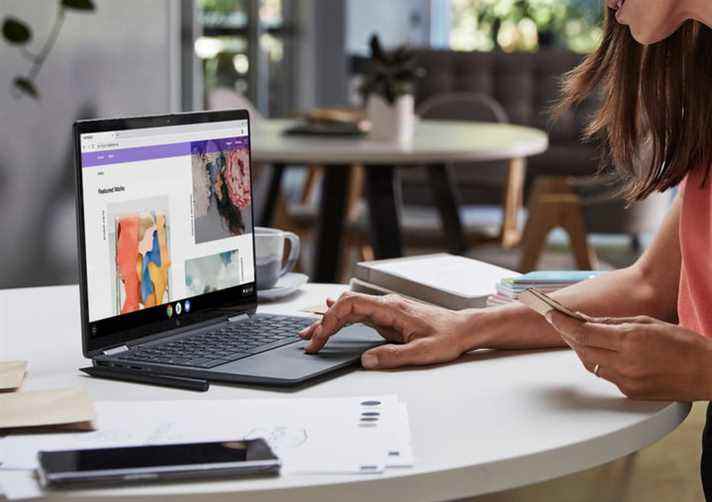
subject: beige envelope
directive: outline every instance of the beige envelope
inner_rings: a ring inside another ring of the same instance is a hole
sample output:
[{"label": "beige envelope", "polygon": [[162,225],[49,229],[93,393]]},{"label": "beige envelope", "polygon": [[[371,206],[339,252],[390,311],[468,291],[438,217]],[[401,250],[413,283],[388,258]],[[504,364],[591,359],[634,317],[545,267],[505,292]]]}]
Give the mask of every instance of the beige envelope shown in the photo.
[{"label": "beige envelope", "polygon": [[79,388],[39,391],[17,392],[5,394],[0,394],[0,429],[20,429],[33,428],[26,432],[38,432],[46,430],[93,430],[92,420],[96,417],[93,404],[87,392]]},{"label": "beige envelope", "polygon": [[24,379],[27,368],[27,361],[0,361],[0,391],[14,390],[20,387]]}]

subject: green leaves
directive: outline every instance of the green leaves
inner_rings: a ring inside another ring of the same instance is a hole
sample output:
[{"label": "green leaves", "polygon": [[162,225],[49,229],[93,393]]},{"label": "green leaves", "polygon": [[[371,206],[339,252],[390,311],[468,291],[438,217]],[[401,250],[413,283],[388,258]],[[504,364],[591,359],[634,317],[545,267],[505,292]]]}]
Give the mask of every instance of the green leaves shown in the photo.
[{"label": "green leaves", "polygon": [[[15,97],[27,96],[38,100],[40,96],[35,80],[45,60],[53,48],[61,29],[66,10],[70,10],[86,12],[91,12],[95,10],[94,0],[59,0],[59,6],[53,27],[47,40],[39,53],[34,53],[25,47],[20,48],[20,54],[32,64],[26,75],[17,75],[12,82],[12,92]],[[2,36],[9,44],[21,46],[28,44],[32,38],[32,32],[29,26],[19,19],[8,16],[3,20],[2,31]]]},{"label": "green leaves", "polygon": [[13,85],[19,92],[27,95],[35,99],[39,98],[39,93],[35,85],[32,81],[27,78],[18,76],[13,81]]},{"label": "green leaves", "polygon": [[66,8],[71,9],[87,11],[94,11],[95,7],[92,0],[61,0],[61,5]]},{"label": "green leaves", "polygon": [[393,105],[398,97],[412,93],[416,81],[423,76],[424,70],[418,67],[413,52],[406,47],[402,46],[390,51],[384,49],[378,36],[374,34],[370,39],[371,59],[363,82],[360,88],[361,93],[365,98],[371,94],[378,94]]},{"label": "green leaves", "polygon": [[32,34],[30,28],[23,22],[15,18],[6,17],[3,23],[2,29],[2,33],[5,39],[11,44],[22,45],[30,41]]}]

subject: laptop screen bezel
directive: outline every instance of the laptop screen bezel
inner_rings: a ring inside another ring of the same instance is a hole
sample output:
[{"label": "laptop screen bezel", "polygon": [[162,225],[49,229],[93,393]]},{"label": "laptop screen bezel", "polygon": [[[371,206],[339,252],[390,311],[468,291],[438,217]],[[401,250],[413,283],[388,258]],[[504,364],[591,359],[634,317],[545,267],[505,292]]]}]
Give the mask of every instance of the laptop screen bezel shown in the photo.
[{"label": "laptop screen bezel", "polygon": [[[181,113],[177,114],[78,121],[74,123],[74,132],[78,258],[82,337],[82,349],[85,357],[91,358],[115,347],[156,335],[164,334],[196,324],[223,319],[243,314],[254,313],[257,307],[257,290],[254,282],[190,298],[193,305],[204,305],[182,315],[148,322],[140,322],[141,311],[108,318],[96,322],[112,321],[120,325],[117,330],[106,335],[92,335],[89,314],[85,228],[84,224],[83,179],[80,139],[82,134],[138,129],[246,120],[248,124],[248,150],[250,161],[250,180],[253,197],[251,206],[253,229],[255,225],[253,170],[251,152],[251,128],[249,111],[239,110]],[[255,255],[255,240],[253,236],[253,270],[256,270]]]}]

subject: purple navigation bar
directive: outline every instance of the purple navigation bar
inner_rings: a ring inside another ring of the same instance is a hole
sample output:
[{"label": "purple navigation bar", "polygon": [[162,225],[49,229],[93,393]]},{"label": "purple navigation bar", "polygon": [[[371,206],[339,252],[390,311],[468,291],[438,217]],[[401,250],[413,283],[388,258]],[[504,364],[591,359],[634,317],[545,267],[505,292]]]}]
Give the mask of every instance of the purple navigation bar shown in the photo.
[{"label": "purple navigation bar", "polygon": [[82,166],[86,168],[114,164],[191,155],[193,153],[214,153],[220,151],[248,148],[249,144],[248,137],[237,138],[233,137],[169,144],[93,152],[82,153]]}]

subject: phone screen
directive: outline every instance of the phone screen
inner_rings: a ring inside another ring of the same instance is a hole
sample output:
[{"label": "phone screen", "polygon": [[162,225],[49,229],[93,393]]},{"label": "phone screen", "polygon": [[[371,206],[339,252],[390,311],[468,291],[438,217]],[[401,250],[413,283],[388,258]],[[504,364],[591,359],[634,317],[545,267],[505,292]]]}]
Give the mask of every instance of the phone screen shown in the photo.
[{"label": "phone screen", "polygon": [[203,464],[214,464],[276,460],[275,456],[265,441],[261,439],[252,440],[186,444],[110,448],[64,451],[40,452],[39,458],[43,469],[47,474],[58,473],[136,469],[169,466],[187,466]]}]

